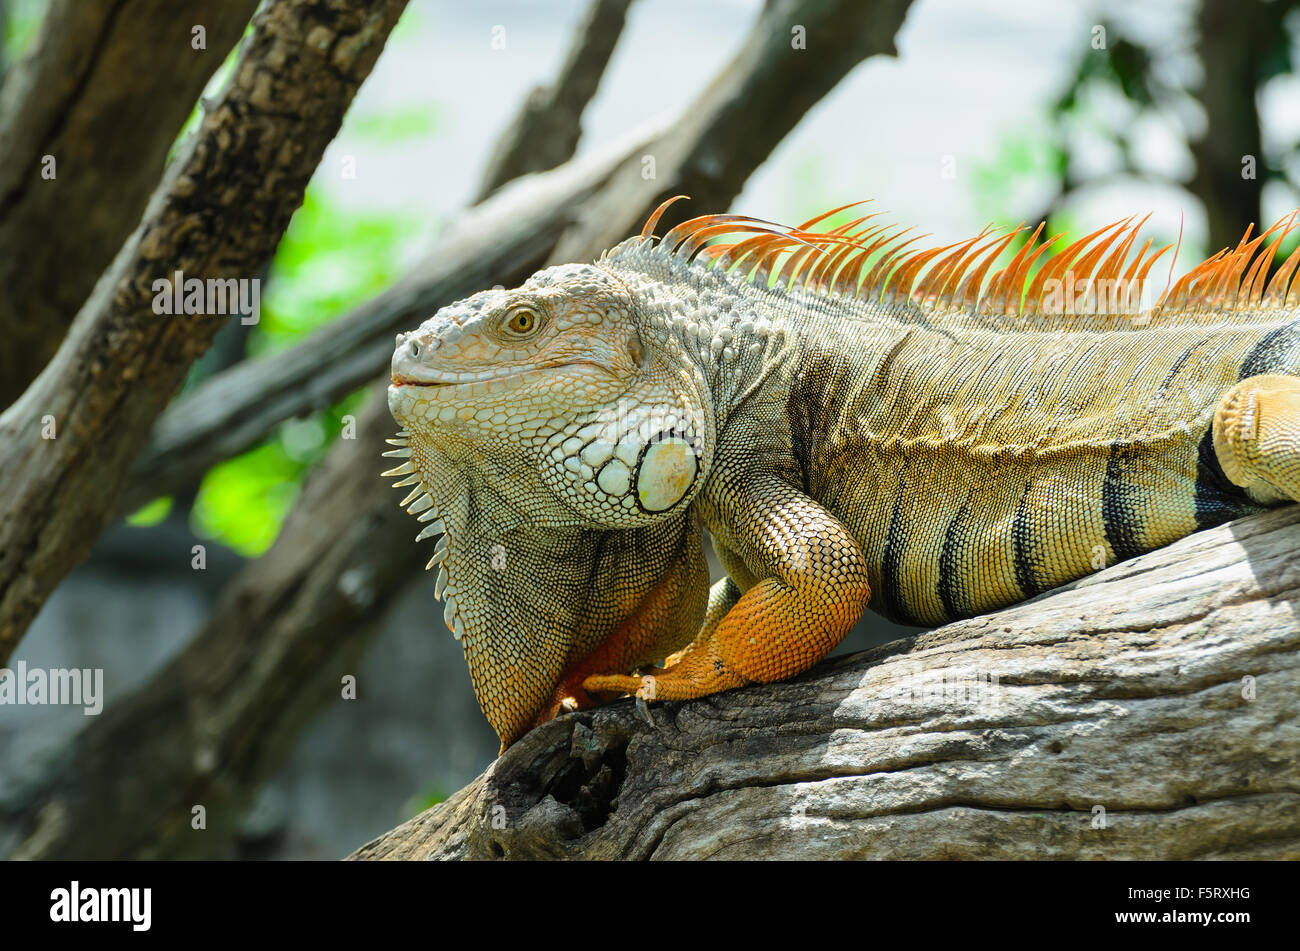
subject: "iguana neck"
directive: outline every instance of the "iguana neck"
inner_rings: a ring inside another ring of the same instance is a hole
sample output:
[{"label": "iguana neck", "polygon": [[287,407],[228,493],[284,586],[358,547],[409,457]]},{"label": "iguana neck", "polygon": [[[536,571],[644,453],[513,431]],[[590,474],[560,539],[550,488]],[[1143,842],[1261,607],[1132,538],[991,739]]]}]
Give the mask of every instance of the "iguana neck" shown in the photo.
[{"label": "iguana neck", "polygon": [[[670,353],[697,377],[706,393],[719,432],[727,426],[732,416],[759,400],[781,399],[788,395],[808,354],[822,350],[854,353],[856,374],[870,373],[879,356],[914,328],[883,306],[858,306],[849,321],[840,303],[818,295],[768,290],[697,262],[688,264],[643,242],[631,242],[614,250],[601,264],[630,288],[639,301],[651,336],[650,345]],[[843,342],[851,337],[855,345],[845,348]]]}]

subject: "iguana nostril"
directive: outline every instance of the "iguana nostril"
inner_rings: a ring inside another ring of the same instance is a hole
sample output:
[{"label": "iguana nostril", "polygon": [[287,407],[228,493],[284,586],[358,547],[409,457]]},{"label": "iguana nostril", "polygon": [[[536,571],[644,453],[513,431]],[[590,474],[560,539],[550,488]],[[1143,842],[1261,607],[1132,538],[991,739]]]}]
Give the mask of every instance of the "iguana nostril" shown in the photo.
[{"label": "iguana nostril", "polygon": [[421,350],[419,343],[413,340],[408,346],[408,352],[412,358],[419,358]]}]

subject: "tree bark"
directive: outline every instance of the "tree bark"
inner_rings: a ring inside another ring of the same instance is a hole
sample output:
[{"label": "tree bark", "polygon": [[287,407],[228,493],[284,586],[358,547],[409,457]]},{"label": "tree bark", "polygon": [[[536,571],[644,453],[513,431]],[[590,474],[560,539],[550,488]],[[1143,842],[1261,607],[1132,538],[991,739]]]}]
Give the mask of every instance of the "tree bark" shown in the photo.
[{"label": "tree bark", "polygon": [[[355,673],[381,611],[411,574],[419,554],[409,535],[410,520],[378,482],[384,437],[394,429],[386,404],[386,383],[375,385],[357,423],[357,440],[340,440],[312,476],[271,551],[240,573],[189,648],[94,729],[80,733],[57,781],[27,816],[28,835],[15,850],[13,858],[92,857],[209,858],[231,837],[248,798],[274,770],[314,711],[337,695],[341,677]],[[358,361],[387,360],[394,321],[419,322],[425,309],[500,281],[519,279],[540,263],[573,206],[601,184],[628,148],[618,144],[609,152],[534,178],[472,210],[441,240],[426,262],[393,287],[295,349],[309,375],[277,378],[272,360],[245,362],[169,410],[156,428],[181,441],[166,454],[143,453],[134,470],[142,475],[122,495],[127,507],[144,501],[200,475],[212,464],[247,447],[238,443],[269,412],[284,411],[284,399],[304,408],[338,387]],[[195,804],[205,809],[206,829],[193,835],[184,818]],[[373,378],[375,366],[363,361],[364,370],[333,398]],[[246,421],[236,407],[245,406],[254,419]]]},{"label": "tree bark", "polygon": [[181,272],[186,279],[254,278],[272,253],[361,81],[369,74],[406,0],[272,0],[260,15],[227,88],[158,187],[141,224],[99,282],[53,361],[0,419],[0,478],[9,498],[0,518],[0,665],[4,662],[53,587],[83,558],[109,518],[127,470],[159,414],[226,318],[210,316],[161,316],[154,311],[155,282]]},{"label": "tree bark", "polygon": [[564,716],[528,734],[460,793],[354,852],[352,859],[558,858],[683,859],[717,858],[1082,859],[1300,858],[1300,505],[1200,533],[1022,604],[822,665],[792,682],[748,688],[689,702],[651,705],[652,727],[626,701]]},{"label": "tree bark", "polygon": [[[409,533],[410,517],[395,504],[376,474],[384,436],[392,432],[383,392],[378,387],[357,421],[357,439],[341,439],[309,482],[275,546],[262,558],[247,565],[223,594],[196,640],[125,702],[110,706],[74,740],[55,782],[23,823],[29,831],[10,858],[192,858],[209,856],[231,837],[249,797],[276,767],[299,731],[330,697],[340,697],[341,676],[356,673],[361,652],[373,631],[375,602],[408,577],[410,561],[418,555]],[[206,829],[196,832],[190,825],[194,805],[205,807]],[[379,534],[398,544],[374,546],[365,542]]]},{"label": "tree bark", "polygon": [[[210,77],[240,36],[256,6],[255,0],[198,0],[180,5],[172,0],[52,0],[31,53],[11,72],[0,96],[0,287],[0,335],[7,341],[0,351],[0,408],[8,406],[51,359],[77,311],[138,221],[164,166],[168,151]],[[44,156],[52,157],[54,178],[42,177]],[[203,48],[195,49],[194,27],[203,27]]]}]

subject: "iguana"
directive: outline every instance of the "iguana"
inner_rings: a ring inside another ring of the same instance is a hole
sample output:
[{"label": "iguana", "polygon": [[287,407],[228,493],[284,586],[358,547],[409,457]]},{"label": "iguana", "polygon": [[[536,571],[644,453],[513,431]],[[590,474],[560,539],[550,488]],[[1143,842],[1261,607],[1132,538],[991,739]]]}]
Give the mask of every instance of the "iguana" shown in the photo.
[{"label": "iguana", "polygon": [[[1045,256],[1061,236],[1041,241],[1041,224],[1000,271],[988,273],[1024,228],[924,250],[872,215],[818,231],[833,211],[792,228],[730,213],[697,217],[655,237],[664,203],[641,231],[594,262],[545,268],[514,290],[490,289],[446,307],[396,342],[388,403],[402,430],[392,442],[408,509],[427,524],[419,538],[439,537],[432,559],[446,622],[463,645],[478,702],[505,747],[555,714],[630,693],[647,701],[692,698],[806,671],[836,646],[867,606],[904,623],[933,625],[999,608],[1205,528],[1300,497],[1300,281],[1288,290],[1300,249],[1267,279],[1274,253],[1296,216],[1197,265],[1150,307],[1125,306],[1165,250],[1132,253],[1142,222],[1119,221]],[[727,576],[711,587],[702,545],[705,527]]]}]

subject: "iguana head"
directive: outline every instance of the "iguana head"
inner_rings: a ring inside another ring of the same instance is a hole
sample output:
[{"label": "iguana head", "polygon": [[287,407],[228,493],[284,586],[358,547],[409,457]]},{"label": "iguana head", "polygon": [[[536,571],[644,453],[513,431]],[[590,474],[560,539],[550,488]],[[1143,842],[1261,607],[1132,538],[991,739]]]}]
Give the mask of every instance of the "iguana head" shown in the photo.
[{"label": "iguana head", "polygon": [[409,460],[391,471],[415,488],[404,504],[430,524],[420,537],[443,534],[431,563],[442,563],[437,593],[444,597],[446,623],[463,639],[480,704],[505,744],[525,731],[568,669],[635,608],[634,592],[654,586],[654,564],[618,553],[646,544],[647,532],[677,533],[708,469],[712,425],[704,378],[661,328],[651,294],[633,294],[623,279],[599,265],[567,265],[540,271],[518,288],[487,290],[442,309],[413,332],[399,335],[392,362],[389,408],[403,428],[392,455]]}]

